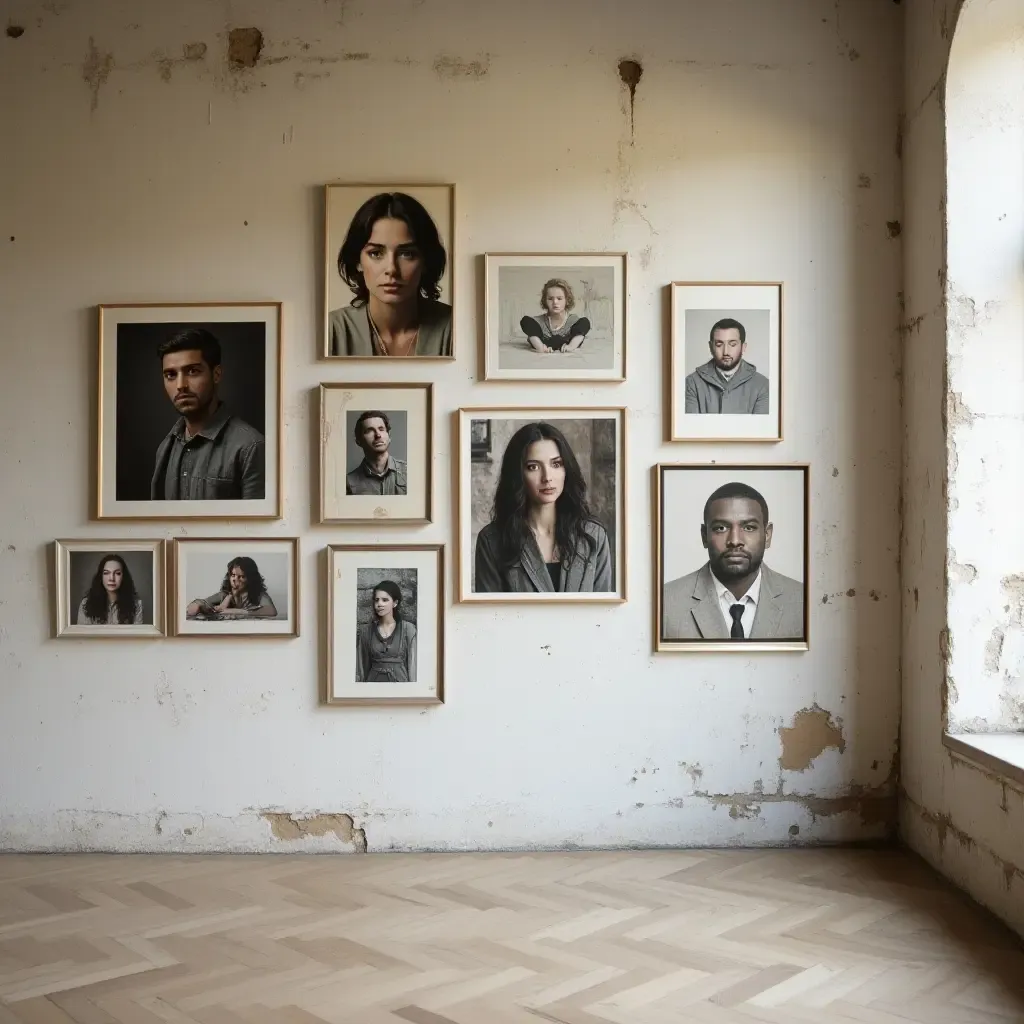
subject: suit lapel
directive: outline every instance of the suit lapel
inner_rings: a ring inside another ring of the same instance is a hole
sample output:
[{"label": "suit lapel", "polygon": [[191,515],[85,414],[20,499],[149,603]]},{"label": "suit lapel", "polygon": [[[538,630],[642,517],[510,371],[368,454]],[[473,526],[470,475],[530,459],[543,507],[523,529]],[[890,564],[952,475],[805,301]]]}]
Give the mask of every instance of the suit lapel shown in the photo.
[{"label": "suit lapel", "polygon": [[693,597],[697,603],[693,607],[691,613],[697,625],[701,637],[705,639],[728,639],[721,613],[719,609],[718,600],[711,575],[710,567],[706,564],[699,572],[694,587]]},{"label": "suit lapel", "polygon": [[550,576],[544,564],[534,538],[530,536],[522,548],[520,563],[538,592],[555,592]]},{"label": "suit lapel", "polygon": [[749,639],[777,637],[783,610],[780,598],[782,589],[771,570],[762,563],[761,572],[761,588],[754,619]]}]

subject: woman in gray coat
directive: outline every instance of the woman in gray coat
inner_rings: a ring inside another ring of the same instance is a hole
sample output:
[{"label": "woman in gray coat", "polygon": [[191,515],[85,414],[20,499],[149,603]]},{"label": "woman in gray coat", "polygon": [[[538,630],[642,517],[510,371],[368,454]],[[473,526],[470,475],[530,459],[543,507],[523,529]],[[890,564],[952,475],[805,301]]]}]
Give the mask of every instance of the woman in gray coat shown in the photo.
[{"label": "woman in gray coat", "polygon": [[553,593],[606,592],[614,589],[610,544],[604,527],[590,514],[585,481],[573,451],[562,433],[549,423],[537,422],[525,425],[514,434],[505,449],[490,522],[480,532],[476,541],[474,592]]}]

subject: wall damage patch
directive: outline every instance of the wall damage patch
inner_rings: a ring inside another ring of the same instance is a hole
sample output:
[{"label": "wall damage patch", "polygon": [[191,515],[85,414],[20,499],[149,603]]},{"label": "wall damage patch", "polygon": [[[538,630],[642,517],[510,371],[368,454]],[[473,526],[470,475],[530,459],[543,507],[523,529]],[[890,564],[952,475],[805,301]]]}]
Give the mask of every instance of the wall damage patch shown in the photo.
[{"label": "wall damage patch", "polygon": [[92,92],[91,110],[95,111],[98,107],[100,89],[107,81],[114,66],[114,58],[112,54],[100,52],[96,46],[93,37],[89,38],[89,48],[82,69],[82,76]]},{"label": "wall damage patch", "polygon": [[352,844],[357,852],[365,853],[367,849],[367,841],[364,829],[355,827],[353,817],[345,813],[329,814],[319,814],[306,817],[299,817],[281,812],[261,812],[261,817],[269,823],[273,834],[278,840],[285,841],[301,840],[310,837],[323,837],[332,832],[342,842]]},{"label": "wall damage patch", "polygon": [[261,31],[256,27],[234,28],[229,32],[228,41],[228,63],[233,68],[251,68],[256,66],[263,48],[263,36]]},{"label": "wall damage patch", "polygon": [[783,749],[779,761],[780,769],[792,771],[803,771],[809,768],[814,759],[829,748],[835,748],[841,753],[845,752],[846,742],[842,732],[842,720],[833,720],[831,713],[824,710],[815,703],[810,707],[797,712],[790,727],[782,727],[778,730]]},{"label": "wall damage patch", "polygon": [[447,55],[441,55],[436,58],[433,65],[435,73],[442,79],[455,79],[466,78],[479,80],[486,76],[490,69],[490,55],[485,55],[482,59],[466,61]]}]

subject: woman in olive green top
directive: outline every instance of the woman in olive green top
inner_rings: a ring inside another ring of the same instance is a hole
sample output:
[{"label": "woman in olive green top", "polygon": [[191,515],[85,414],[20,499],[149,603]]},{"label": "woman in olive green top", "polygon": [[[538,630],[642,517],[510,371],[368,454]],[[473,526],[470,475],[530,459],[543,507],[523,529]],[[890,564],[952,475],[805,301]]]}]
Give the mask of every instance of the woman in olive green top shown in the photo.
[{"label": "woman in olive green top", "polygon": [[377,194],[366,201],[354,215],[338,256],[337,265],[340,276],[355,294],[351,304],[329,313],[330,346],[331,356],[410,356],[443,357],[452,355],[452,307],[440,301],[440,283],[448,260],[435,223],[420,202],[403,192]]}]

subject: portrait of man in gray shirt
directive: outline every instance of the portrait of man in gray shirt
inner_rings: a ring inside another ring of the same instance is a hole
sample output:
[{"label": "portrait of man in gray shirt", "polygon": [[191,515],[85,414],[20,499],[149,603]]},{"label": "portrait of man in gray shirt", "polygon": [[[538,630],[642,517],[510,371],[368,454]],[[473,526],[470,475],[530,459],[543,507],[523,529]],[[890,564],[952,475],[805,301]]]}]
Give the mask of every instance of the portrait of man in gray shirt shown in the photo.
[{"label": "portrait of man in gray shirt", "polygon": [[391,423],[387,414],[377,409],[360,413],[354,427],[355,440],[363,454],[360,464],[346,474],[346,495],[407,495],[407,463],[391,456]]},{"label": "portrait of man in gray shirt", "polygon": [[685,380],[685,414],[769,414],[769,380],[746,360],[746,327],[734,318],[722,318],[711,327],[709,342],[711,359],[689,374]]},{"label": "portrait of man in gray shirt", "polygon": [[158,347],[164,390],[180,417],[157,447],[151,490],[152,500],[218,500],[263,499],[265,495],[265,436],[232,412],[220,399],[219,390],[224,372],[221,345],[212,331],[202,327],[185,327]]}]

